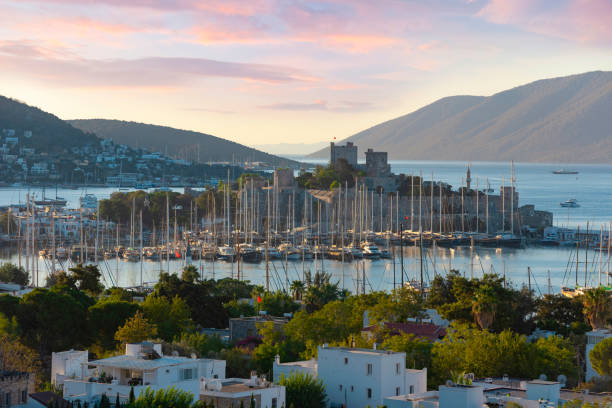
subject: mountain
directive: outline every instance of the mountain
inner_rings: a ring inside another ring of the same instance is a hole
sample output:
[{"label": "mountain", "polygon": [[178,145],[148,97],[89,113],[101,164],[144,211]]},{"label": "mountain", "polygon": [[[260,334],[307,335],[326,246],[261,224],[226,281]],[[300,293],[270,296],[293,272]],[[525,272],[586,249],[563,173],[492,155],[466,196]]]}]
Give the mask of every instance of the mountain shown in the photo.
[{"label": "mountain", "polygon": [[321,149],[325,147],[330,143],[327,142],[318,142],[314,143],[288,143],[266,144],[260,144],[252,145],[252,147],[261,150],[277,155],[302,155],[306,152],[312,151],[316,149]]},{"label": "mountain", "polygon": [[[32,147],[39,151],[50,153],[61,153],[66,149],[83,146],[87,144],[98,143],[98,138],[92,134],[76,128],[55,116],[40,109],[11,98],[0,96],[0,128],[7,131],[5,135],[8,136],[9,129],[14,131],[22,147]],[[24,134],[29,135],[31,131],[31,136],[27,138]]]},{"label": "mountain", "polygon": [[[582,74],[537,81],[489,96],[452,96],[441,99],[414,112],[374,126],[339,142],[351,141],[358,145],[363,153],[368,147],[380,151],[388,151],[390,159],[423,160],[507,161],[512,160],[530,162],[609,162],[612,155],[612,72],[597,71]],[[329,157],[329,147],[311,154],[311,158]]]},{"label": "mountain", "polygon": [[107,139],[112,139],[115,143],[124,144],[134,148],[145,148],[151,151],[157,151],[169,156],[197,162],[198,160],[203,163],[208,161],[221,162],[232,162],[257,161],[269,163],[278,166],[299,166],[298,162],[269,154],[231,141],[210,135],[196,132],[155,125],[115,120],[97,119],[79,119],[67,121],[74,126],[85,131],[94,133],[100,137]]}]

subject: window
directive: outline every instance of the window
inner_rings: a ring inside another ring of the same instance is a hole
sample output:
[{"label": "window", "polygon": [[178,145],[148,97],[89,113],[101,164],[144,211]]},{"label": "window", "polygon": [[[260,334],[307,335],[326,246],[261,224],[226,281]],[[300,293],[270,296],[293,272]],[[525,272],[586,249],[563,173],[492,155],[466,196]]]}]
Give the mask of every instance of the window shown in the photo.
[{"label": "window", "polygon": [[367,365],[367,375],[370,376],[372,375],[372,370],[373,372],[372,366],[372,365],[373,364],[369,363]]},{"label": "window", "polygon": [[372,390],[371,388],[367,388],[367,398],[370,399],[372,398]]},{"label": "window", "polygon": [[272,398],[272,403],[271,408],[277,408],[277,398]]},{"label": "window", "polygon": [[400,373],[400,363],[396,363],[396,375],[399,375]]},{"label": "window", "polygon": [[414,394],[414,385],[410,385],[409,390],[409,394]]},{"label": "window", "polygon": [[184,380],[191,380],[196,378],[197,376],[197,369],[193,368],[184,368],[186,369],[181,369],[179,372],[179,380],[183,381]]},{"label": "window", "polygon": [[22,403],[26,403],[27,401],[27,390],[23,390],[21,394],[21,401]]},{"label": "window", "polygon": [[354,386],[351,385],[350,389],[352,393],[354,390]]},{"label": "window", "polygon": [[347,365],[348,363],[348,358],[345,357],[344,360],[344,364]]},{"label": "window", "polygon": [[339,391],[342,391],[343,387],[341,383],[339,386]]},{"label": "window", "polygon": [[397,396],[399,396],[401,391],[400,387],[396,387],[395,394]]},{"label": "window", "polygon": [[5,395],[5,405],[8,407],[12,406],[11,405],[11,396],[10,392],[7,392]]}]

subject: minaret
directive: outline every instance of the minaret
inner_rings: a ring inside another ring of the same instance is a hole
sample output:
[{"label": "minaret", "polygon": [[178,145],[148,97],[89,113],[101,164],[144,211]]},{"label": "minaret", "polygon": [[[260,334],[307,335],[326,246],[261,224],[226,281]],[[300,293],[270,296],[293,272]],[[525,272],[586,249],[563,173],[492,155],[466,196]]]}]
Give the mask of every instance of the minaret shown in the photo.
[{"label": "minaret", "polygon": [[470,168],[471,164],[468,164],[467,169],[466,180],[466,184],[468,191],[471,187],[471,172]]}]

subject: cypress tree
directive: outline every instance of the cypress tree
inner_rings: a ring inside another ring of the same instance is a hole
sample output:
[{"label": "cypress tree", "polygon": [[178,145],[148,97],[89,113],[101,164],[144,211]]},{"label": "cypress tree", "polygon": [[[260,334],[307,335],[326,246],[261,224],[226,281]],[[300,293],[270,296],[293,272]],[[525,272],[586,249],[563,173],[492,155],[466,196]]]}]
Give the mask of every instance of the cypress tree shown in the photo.
[{"label": "cypress tree", "polygon": [[133,386],[130,388],[129,399],[129,404],[132,405],[134,403],[135,399],[134,387]]}]

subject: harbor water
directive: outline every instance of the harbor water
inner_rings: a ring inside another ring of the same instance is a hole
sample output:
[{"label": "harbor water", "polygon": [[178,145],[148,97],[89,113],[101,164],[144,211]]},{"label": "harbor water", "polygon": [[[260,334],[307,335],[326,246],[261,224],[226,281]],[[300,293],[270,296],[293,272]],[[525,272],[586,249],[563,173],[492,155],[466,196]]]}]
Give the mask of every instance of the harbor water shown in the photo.
[{"label": "harbor water", "polygon": [[[599,230],[602,225],[608,226],[612,218],[612,166],[587,164],[564,165],[565,169],[577,170],[580,174],[556,175],[551,172],[563,166],[552,164],[531,164],[515,163],[515,183],[519,196],[520,205],[534,204],[537,210],[553,211],[555,225],[586,228],[586,222],[590,223],[592,229]],[[455,249],[445,248],[424,248],[423,267],[425,278],[430,280],[436,274],[445,274],[451,267],[468,276],[480,276],[484,273],[493,272],[503,275],[517,287],[531,283],[535,294],[558,293],[562,285],[575,285],[576,267],[571,248],[528,247],[524,249],[504,248],[479,248],[459,247]],[[343,263],[331,260],[317,261],[273,261],[270,265],[270,284],[272,289],[283,289],[294,280],[302,278],[305,271],[326,270],[343,287],[353,292],[362,287],[363,275],[365,271],[366,290],[389,290],[402,281],[400,259],[397,255],[395,259],[367,260]],[[100,260],[100,267],[106,285],[135,286],[156,281],[160,271],[180,272],[187,261],[182,259],[160,262],[131,262],[123,260]],[[455,188],[461,186],[466,170],[466,162],[402,161],[391,161],[393,173],[422,174],[425,181],[433,178],[450,184]],[[497,193],[502,183],[509,185],[511,176],[510,163],[472,162],[471,167],[472,186],[484,189],[488,184]],[[578,269],[578,281],[580,285],[587,284],[607,283],[607,254],[592,250],[586,253],[582,249]],[[234,263],[203,261],[193,261],[204,278],[238,277],[238,265]],[[86,193],[93,194],[100,199],[108,198],[116,189],[111,187],[83,189],[58,189],[57,194],[68,201],[68,207],[78,207],[80,197]],[[26,192],[42,198],[41,188],[8,187],[0,189],[0,206],[25,202]],[[404,248],[404,281],[418,279],[420,275],[420,252],[415,248]],[[240,263],[240,278],[262,285],[266,283],[265,262],[257,264]],[[49,260],[38,258],[38,273],[32,273],[34,280],[43,285],[50,267]],[[19,256],[5,247],[0,253],[3,262],[19,263]],[[577,198],[580,208],[562,208],[559,203],[571,198]],[[54,199],[56,191],[47,187],[46,196]],[[71,266],[64,263],[63,268]]]}]

